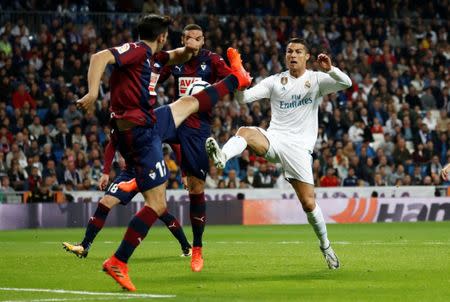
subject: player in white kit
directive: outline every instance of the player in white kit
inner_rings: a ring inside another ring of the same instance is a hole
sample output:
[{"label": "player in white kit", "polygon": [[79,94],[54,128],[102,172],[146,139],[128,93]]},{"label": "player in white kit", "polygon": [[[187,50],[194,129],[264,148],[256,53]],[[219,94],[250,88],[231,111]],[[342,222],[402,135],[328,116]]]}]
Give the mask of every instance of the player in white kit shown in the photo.
[{"label": "player in white kit", "polygon": [[337,269],[340,265],[338,258],[332,248],[328,239],[326,226],[321,209],[315,201],[314,194],[314,182],[312,168],[312,154],[318,133],[318,109],[322,96],[351,87],[352,83],[350,78],[337,67],[332,66],[330,58],[324,54],[319,54],[317,59],[319,66],[324,72],[318,72],[306,69],[306,63],[310,57],[309,50],[303,39],[294,38],[288,42],[285,58],[288,70],[268,77],[250,89],[236,92],[237,100],[242,103],[248,103],[262,99],[269,98],[271,103],[272,118],[268,130],[256,127],[241,127],[236,134],[223,146],[222,151],[214,138],[207,138],[206,147],[208,154],[218,168],[224,168],[227,161],[243,152],[248,146],[259,155],[273,162],[281,163],[285,177],[295,190],[308,219],[320,241],[320,248],[330,269]]}]

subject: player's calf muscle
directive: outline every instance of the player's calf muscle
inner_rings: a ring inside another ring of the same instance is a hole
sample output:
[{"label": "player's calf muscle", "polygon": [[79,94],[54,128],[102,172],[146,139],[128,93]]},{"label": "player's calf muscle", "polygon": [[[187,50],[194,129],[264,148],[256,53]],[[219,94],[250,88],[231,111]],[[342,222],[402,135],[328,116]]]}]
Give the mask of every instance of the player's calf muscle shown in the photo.
[{"label": "player's calf muscle", "polygon": [[291,180],[291,184],[296,192],[297,196],[298,197],[304,211],[309,212],[313,211],[315,207],[314,187],[312,185],[304,183],[300,181],[296,180]]},{"label": "player's calf muscle", "polygon": [[119,203],[120,203],[119,199],[116,198],[111,196],[106,195],[100,200],[100,204],[101,203],[107,207],[111,209]]}]

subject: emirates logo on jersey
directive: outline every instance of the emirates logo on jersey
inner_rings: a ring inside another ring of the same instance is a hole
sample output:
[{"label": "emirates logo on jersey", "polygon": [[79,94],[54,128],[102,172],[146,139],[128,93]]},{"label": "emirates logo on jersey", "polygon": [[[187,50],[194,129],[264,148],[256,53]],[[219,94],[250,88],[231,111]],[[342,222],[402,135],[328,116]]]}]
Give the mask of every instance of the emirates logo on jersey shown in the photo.
[{"label": "emirates logo on jersey", "polygon": [[288,78],[286,77],[282,77],[281,79],[281,83],[282,85],[286,85],[288,81]]}]

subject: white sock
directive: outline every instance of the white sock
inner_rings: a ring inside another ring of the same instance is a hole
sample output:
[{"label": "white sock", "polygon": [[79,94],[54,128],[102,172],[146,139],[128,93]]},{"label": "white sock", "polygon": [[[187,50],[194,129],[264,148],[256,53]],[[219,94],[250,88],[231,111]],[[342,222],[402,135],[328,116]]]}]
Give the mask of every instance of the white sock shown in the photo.
[{"label": "white sock", "polygon": [[226,160],[228,160],[240,154],[245,150],[247,146],[247,142],[246,141],[243,137],[237,136],[233,136],[226,142],[222,149],[222,151],[226,158]]},{"label": "white sock", "polygon": [[323,248],[327,248],[331,244],[330,243],[327,236],[327,232],[326,223],[325,223],[321,209],[317,203],[315,209],[311,212],[306,212],[307,217],[308,221],[313,228],[313,229],[317,236],[320,241],[320,246]]}]

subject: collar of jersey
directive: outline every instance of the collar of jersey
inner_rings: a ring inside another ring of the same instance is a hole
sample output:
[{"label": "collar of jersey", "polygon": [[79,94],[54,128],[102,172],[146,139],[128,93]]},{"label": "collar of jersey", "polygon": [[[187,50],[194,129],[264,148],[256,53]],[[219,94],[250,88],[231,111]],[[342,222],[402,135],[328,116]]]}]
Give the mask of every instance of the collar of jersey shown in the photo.
[{"label": "collar of jersey", "polygon": [[304,74],[299,77],[295,77],[290,74],[289,70],[287,70],[288,77],[294,80],[296,80],[300,79],[306,75],[309,71],[307,68],[304,73]]},{"label": "collar of jersey", "polygon": [[151,54],[152,54],[152,50],[145,42],[141,40],[141,41],[138,42],[143,45],[150,53]]}]

